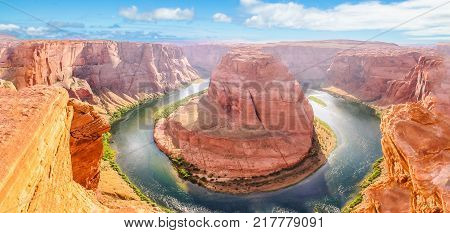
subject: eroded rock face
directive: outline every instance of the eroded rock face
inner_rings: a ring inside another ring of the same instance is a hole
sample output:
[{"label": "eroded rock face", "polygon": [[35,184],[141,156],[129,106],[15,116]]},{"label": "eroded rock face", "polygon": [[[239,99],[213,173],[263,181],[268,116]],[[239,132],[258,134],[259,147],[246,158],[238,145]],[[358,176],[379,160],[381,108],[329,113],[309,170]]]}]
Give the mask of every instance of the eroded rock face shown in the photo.
[{"label": "eroded rock face", "polygon": [[99,212],[107,210],[96,200],[94,193],[87,191],[72,179],[71,155],[69,146],[70,134],[69,130],[73,114],[72,108],[67,106],[69,97],[65,89],[40,86],[37,86],[20,91],[16,91],[0,88],[0,212]]},{"label": "eroded rock face", "polygon": [[191,66],[178,47],[158,44],[103,41],[23,41],[19,42],[3,42],[0,51],[0,77],[13,82],[19,90],[34,85],[40,84],[61,86],[68,90],[71,97],[99,106],[112,113],[116,108],[136,103],[141,99],[153,97],[154,93],[159,93],[174,89],[193,80],[198,78],[198,74]]},{"label": "eroded rock face", "polygon": [[93,190],[97,188],[100,177],[100,164],[103,152],[102,134],[109,131],[110,126],[107,120],[96,111],[94,110],[93,106],[74,99],[71,99],[67,104],[73,108],[73,118],[70,131],[70,149],[73,175],[73,179],[84,187]]},{"label": "eroded rock face", "polygon": [[448,212],[450,208],[450,186],[449,182],[450,172],[450,125],[448,120],[437,116],[418,102],[393,106],[382,119],[382,146],[387,174],[379,184],[368,188],[365,192],[365,198],[360,211],[377,212]]},{"label": "eroded rock face", "polygon": [[382,133],[382,146],[385,166],[387,171],[376,184],[364,190],[364,198],[362,203],[355,212],[449,212],[450,188],[448,181],[450,176],[450,153],[448,149],[450,145],[449,130],[450,108],[450,96],[448,91],[450,87],[449,70],[449,61],[447,56],[427,52],[421,54],[416,63],[403,78],[389,81],[385,92],[381,92],[381,99],[372,103],[389,108],[383,114],[381,127]]},{"label": "eroded rock face", "polygon": [[312,145],[313,129],[313,112],[299,85],[288,72],[287,68],[278,60],[257,50],[241,48],[232,51],[222,58],[221,62],[213,73],[208,93],[180,108],[167,119],[161,120],[156,126],[154,134],[158,146],[167,154],[172,157],[181,157],[198,168],[207,172],[209,176],[226,178],[231,179],[267,175],[285,168],[291,167],[300,162],[306,157]]},{"label": "eroded rock face", "polygon": [[[416,66],[423,53],[414,49],[407,49],[399,48],[397,49],[365,49],[351,50],[341,53],[333,59],[333,62],[328,70],[328,79],[327,84],[342,89],[365,102],[382,102],[386,104],[394,104],[387,101],[396,101],[399,99],[390,97],[393,94],[388,94],[388,100],[384,99],[387,92],[397,92],[396,86],[400,82],[407,81],[406,78],[411,69]],[[401,92],[408,92],[409,90],[398,90]]]},{"label": "eroded rock face", "polygon": [[[0,155],[0,212],[135,212],[162,212],[158,207],[153,207],[139,198],[129,186],[110,166],[106,161],[100,166],[100,157],[102,152],[101,133],[110,128],[108,123],[100,117],[90,105],[76,100],[70,100],[66,90],[62,88],[37,85],[17,91],[0,87]],[[96,189],[94,192],[88,189]]]}]

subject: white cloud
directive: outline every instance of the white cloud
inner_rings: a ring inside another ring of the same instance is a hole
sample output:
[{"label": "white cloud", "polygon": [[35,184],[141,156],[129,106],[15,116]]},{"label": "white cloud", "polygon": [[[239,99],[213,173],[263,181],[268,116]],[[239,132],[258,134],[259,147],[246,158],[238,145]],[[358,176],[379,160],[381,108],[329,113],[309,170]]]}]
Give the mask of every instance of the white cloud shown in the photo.
[{"label": "white cloud", "polygon": [[[241,0],[241,4],[250,16],[246,19],[245,24],[250,27],[264,28],[267,27],[275,27],[299,29],[338,31],[371,30],[386,30],[403,24],[395,30],[401,30],[410,35],[450,35],[450,5],[449,0],[405,0],[400,2],[388,3],[382,3],[378,1],[363,2],[355,4],[341,4],[329,9],[321,9],[310,7],[306,7],[301,4],[293,2],[281,3],[268,3],[256,0]],[[446,3],[449,3],[436,9],[432,9]],[[417,16],[416,18],[405,24],[405,22]],[[419,16],[427,11],[431,11],[425,15]]]},{"label": "white cloud", "polygon": [[222,13],[218,12],[220,13],[215,13],[213,16],[213,20],[216,22],[224,22],[228,23],[232,21],[231,17],[227,16],[226,14]]},{"label": "white cloud", "polygon": [[259,0],[240,0],[240,3],[245,6],[248,6],[253,5],[259,3]]},{"label": "white cloud", "polygon": [[123,9],[119,11],[119,15],[125,18],[132,20],[144,21],[165,20],[191,20],[194,16],[194,12],[192,9],[170,8],[158,8],[150,12],[142,12],[141,14],[136,6],[131,6],[131,7]]},{"label": "white cloud", "polygon": [[25,33],[30,36],[40,36],[44,35],[48,32],[48,28],[44,27],[29,27],[25,29]]},{"label": "white cloud", "polygon": [[21,28],[17,25],[13,24],[0,24],[0,31],[14,31],[19,29]]}]

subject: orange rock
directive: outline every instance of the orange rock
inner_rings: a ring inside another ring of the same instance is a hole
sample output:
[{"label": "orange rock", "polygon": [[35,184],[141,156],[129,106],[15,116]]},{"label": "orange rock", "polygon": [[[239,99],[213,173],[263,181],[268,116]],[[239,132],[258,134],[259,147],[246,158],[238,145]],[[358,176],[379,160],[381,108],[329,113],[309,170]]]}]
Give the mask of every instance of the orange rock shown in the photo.
[{"label": "orange rock", "polygon": [[110,126],[107,120],[97,112],[94,110],[93,106],[74,99],[70,99],[67,105],[73,107],[74,113],[70,132],[71,136],[70,141],[70,150],[72,163],[73,179],[87,189],[96,189],[100,178],[100,163],[103,153],[102,134],[109,131]]},{"label": "orange rock", "polygon": [[25,89],[16,91],[0,88],[0,212],[101,212],[107,209],[96,200],[94,193],[86,191],[83,187],[75,182],[72,178],[71,158],[69,146],[70,134],[70,127],[73,113],[72,108],[67,106],[69,97],[65,89],[40,86]]},{"label": "orange rock", "polygon": [[407,75],[416,64],[425,51],[421,51],[417,49],[398,48],[392,49],[361,49],[349,50],[339,54],[334,59],[328,71],[328,84],[340,88],[366,102],[382,101],[391,83],[405,80]]},{"label": "orange rock", "polygon": [[[34,85],[55,85],[66,88],[71,97],[99,106],[110,112],[115,111],[118,107],[122,107],[137,103],[141,99],[153,97],[155,93],[161,93],[172,90],[199,78],[197,72],[192,68],[180,49],[176,46],[157,44],[107,41],[79,41],[69,40],[55,41],[28,41],[0,42],[0,78],[13,82],[19,90]],[[110,93],[114,93],[114,98],[110,98]]]},{"label": "orange rock", "polygon": [[450,124],[448,120],[438,117],[419,103],[411,103],[393,106],[383,117],[381,127],[383,136],[382,141],[383,154],[387,172],[381,183],[369,187],[365,192],[364,200],[361,207],[362,211],[377,212],[450,212],[450,188],[449,184],[450,172],[450,130]]},{"label": "orange rock", "polygon": [[313,124],[313,112],[299,85],[288,72],[287,68],[278,60],[269,55],[250,49],[241,48],[234,50],[223,57],[221,62],[213,73],[209,89],[207,94],[192,101],[178,110],[168,118],[157,123],[154,133],[156,143],[165,153],[172,157],[181,157],[188,162],[205,171],[211,176],[231,179],[267,175],[285,168],[291,167],[303,160],[312,146]]}]

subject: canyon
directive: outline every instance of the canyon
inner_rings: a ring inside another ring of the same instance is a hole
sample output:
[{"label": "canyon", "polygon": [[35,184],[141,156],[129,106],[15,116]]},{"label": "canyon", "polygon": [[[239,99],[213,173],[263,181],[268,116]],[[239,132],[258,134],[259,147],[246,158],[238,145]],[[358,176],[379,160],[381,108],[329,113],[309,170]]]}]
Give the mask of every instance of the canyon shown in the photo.
[{"label": "canyon", "polygon": [[103,114],[112,113],[121,108],[136,105],[139,101],[149,99],[177,88],[199,78],[198,73],[192,68],[179,47],[159,44],[106,41],[70,41],[32,40],[28,41],[16,40],[0,41],[0,79],[11,81],[18,90],[35,85],[56,85],[64,88],[69,92],[69,96],[96,106]]},{"label": "canyon", "polygon": [[[102,157],[102,134],[110,129],[107,117],[115,112],[176,89],[201,77],[212,77],[208,93],[192,99],[169,117],[158,122],[154,134],[158,147],[176,161],[192,165],[200,181],[205,180],[217,186],[208,187],[219,191],[236,192],[235,188],[242,184],[235,180],[263,177],[306,161],[312,172],[327,159],[307,160],[313,143],[313,113],[300,85],[294,79],[298,80],[304,87],[322,87],[336,95],[348,97],[382,111],[381,122],[383,160],[381,176],[374,183],[362,191],[362,201],[352,212],[449,212],[450,192],[449,180],[450,174],[450,97],[448,92],[450,88],[449,69],[450,44],[441,43],[432,48],[414,48],[379,42],[345,41],[284,42],[261,44],[204,44],[176,45],[106,41],[62,41],[38,40],[26,41],[6,38],[0,41],[0,211],[5,212],[161,212],[161,208],[144,202]],[[284,118],[291,119],[289,127],[273,129],[273,122],[281,122]],[[258,87],[262,84],[277,87],[273,91]],[[279,119],[279,113],[285,110],[290,114]],[[237,182],[228,187],[221,186],[231,180]],[[262,190],[248,188],[246,192]],[[265,108],[275,104],[278,108]],[[233,52],[238,46],[241,52]]]},{"label": "canyon", "polygon": [[383,109],[381,128],[382,132],[382,147],[384,160],[383,165],[385,170],[379,180],[373,185],[364,190],[362,204],[353,211],[360,212],[449,212],[450,190],[449,182],[450,172],[449,129],[450,105],[450,97],[447,90],[450,86],[447,46],[441,45],[436,50],[403,48],[399,50],[362,50],[338,55],[329,70],[330,77],[329,84],[333,85],[357,99]]},{"label": "canyon", "polygon": [[270,54],[279,59],[286,65],[296,80],[305,85],[309,85],[315,87],[320,87],[320,84],[327,80],[327,71],[336,55],[348,50],[364,48],[380,48],[391,49],[400,48],[396,44],[380,42],[366,42],[347,40],[326,40],[322,41],[303,41],[281,42],[259,44],[227,43],[197,43],[184,45],[180,45],[185,55],[193,67],[202,72],[204,76],[209,77],[214,68],[219,64],[221,58],[230,50],[234,47],[245,46],[251,46],[264,52]]},{"label": "canyon", "polygon": [[[160,44],[116,42],[110,41],[23,41],[12,38],[7,38],[0,41],[0,80],[1,112],[0,125],[2,129],[0,143],[1,165],[0,208],[1,212],[159,212],[163,211],[153,203],[146,203],[133,189],[106,161],[102,161],[103,151],[102,135],[110,129],[108,118],[114,112],[168,92],[199,78],[198,74],[189,64],[178,47]],[[20,141],[27,137],[25,144]]]},{"label": "canyon", "polygon": [[[415,48],[398,46],[393,44],[374,44],[374,46],[356,43],[355,47],[342,45],[341,49],[335,43],[319,42],[309,42],[287,43],[251,45],[273,54],[283,60],[293,72],[296,79],[313,86],[319,86],[332,93],[350,100],[366,104],[383,112],[381,128],[382,132],[383,168],[382,177],[374,184],[363,190],[363,202],[352,211],[359,212],[449,212],[449,198],[450,156],[448,135],[450,111],[450,98],[448,91],[450,87],[449,70],[450,45],[443,43],[437,45],[433,48]],[[222,45],[217,49],[210,45],[198,45],[206,51],[211,51],[215,54],[221,54],[226,46]],[[193,65],[207,70],[213,65],[193,59]],[[191,50],[195,45],[190,45],[186,50]],[[306,65],[318,63],[310,68]],[[216,58],[208,61],[217,61]],[[188,57],[193,56],[188,52]]]},{"label": "canyon", "polygon": [[[312,109],[299,84],[288,71],[287,67],[279,60],[270,55],[254,49],[245,47],[234,49],[227,53],[213,72],[208,91],[206,94],[194,98],[167,118],[159,120],[155,127],[154,137],[158,147],[173,159],[182,161],[194,167],[193,172],[203,183],[207,187],[217,191],[238,192],[249,192],[256,189],[245,188],[242,180],[268,176],[281,171],[295,167],[304,162],[309,166],[301,166],[303,178],[315,170],[326,161],[317,154],[311,153],[314,137],[313,122],[314,118]],[[240,180],[240,188],[235,187],[229,188],[227,182]],[[263,190],[262,186],[257,190]]]}]

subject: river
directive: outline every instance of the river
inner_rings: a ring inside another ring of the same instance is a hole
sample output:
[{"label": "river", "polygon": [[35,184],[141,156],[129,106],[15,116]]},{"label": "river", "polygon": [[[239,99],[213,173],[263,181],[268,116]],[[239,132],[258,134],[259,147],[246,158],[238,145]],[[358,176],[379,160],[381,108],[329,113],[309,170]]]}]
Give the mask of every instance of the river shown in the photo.
[{"label": "river", "polygon": [[153,129],[152,112],[159,107],[168,104],[205,89],[209,85],[207,80],[193,84],[164,96],[160,99],[144,105],[130,112],[112,126],[112,147],[118,151],[117,162],[125,174],[148,196],[159,204],[181,212],[311,212],[315,211],[326,212],[337,212],[359,189],[358,185],[370,168],[372,163],[381,156],[380,134],[379,121],[368,108],[332,96],[325,92],[314,90],[307,91],[307,95],[313,95],[324,101],[328,105],[324,107],[310,100],[315,115],[330,125],[337,135],[337,147],[331,154],[326,164],[306,179],[292,186],[277,191],[256,193],[244,195],[235,195],[213,192],[192,183],[180,179],[168,158],[158,149],[153,140]]}]

